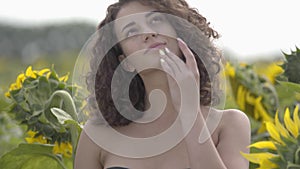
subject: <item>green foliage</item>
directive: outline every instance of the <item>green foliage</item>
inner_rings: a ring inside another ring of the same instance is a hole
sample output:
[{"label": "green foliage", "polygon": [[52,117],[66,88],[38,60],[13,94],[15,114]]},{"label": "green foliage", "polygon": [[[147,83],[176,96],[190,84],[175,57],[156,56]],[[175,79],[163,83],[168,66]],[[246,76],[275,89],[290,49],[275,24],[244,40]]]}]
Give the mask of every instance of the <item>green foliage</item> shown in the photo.
[{"label": "green foliage", "polygon": [[283,53],[285,57],[285,63],[280,66],[284,69],[284,73],[281,76],[277,77],[277,81],[279,83],[275,86],[277,91],[279,95],[280,105],[280,110],[282,110],[286,107],[292,107],[300,101],[300,78],[299,74],[300,70],[300,50],[296,47],[295,51],[292,50],[290,54]]},{"label": "green foliage", "polygon": [[10,118],[6,112],[0,112],[0,143],[1,147],[0,152],[0,156],[5,153],[12,149],[17,145],[23,141],[23,139],[21,138],[23,135],[23,130],[14,120]]},{"label": "green foliage", "polygon": [[[9,92],[5,94],[10,99],[5,99],[6,104],[3,104],[4,110],[11,114],[15,120],[27,126],[27,130],[33,131],[33,136],[26,139],[30,144],[21,144],[16,148],[3,155],[0,159],[0,166],[3,166],[8,169],[13,168],[27,169],[44,168],[60,168],[64,169],[68,168],[72,168],[72,160],[69,156],[76,153],[72,149],[76,149],[77,141],[82,128],[78,121],[77,111],[81,106],[80,97],[73,96],[72,99],[71,93],[76,95],[76,87],[69,85],[66,83],[68,76],[59,77],[53,68],[51,69],[44,69],[40,71],[33,70],[29,66],[25,72],[18,75],[16,82],[11,85]],[[43,144],[31,144],[37,142]],[[12,163],[17,159],[18,163]],[[71,149],[68,145],[72,144]]]},{"label": "green foliage", "polygon": [[[76,109],[72,99],[69,95],[73,92],[72,87],[67,85],[65,82],[60,80],[58,76],[54,70],[52,70],[46,74],[38,74],[41,72],[30,72],[29,67],[26,71],[26,74],[30,74],[30,76],[18,80],[23,82],[21,88],[14,90],[10,90],[10,97],[13,104],[8,112],[13,114],[15,119],[21,123],[28,126],[28,130],[37,131],[37,135],[43,135],[52,144],[58,141],[59,143],[64,142],[68,142],[70,138],[70,132],[66,130],[58,121],[55,116],[51,113],[50,108],[55,107],[62,109],[66,109],[67,112],[71,114],[74,119],[77,120]],[[27,75],[21,74],[21,78],[22,77]]]},{"label": "green foliage", "polygon": [[76,50],[78,52],[82,47],[87,40],[95,31],[96,25],[82,22],[81,23],[77,23],[66,23],[46,25],[32,26],[19,26],[5,25],[2,23],[0,23],[0,35],[1,39],[0,48],[0,57],[5,56],[10,57],[15,57],[21,59],[27,59],[26,64],[33,64],[30,62],[44,54],[56,55],[63,52]]},{"label": "green foliage", "polygon": [[[66,165],[62,162],[60,158],[52,153],[53,145],[35,144],[20,144],[17,148],[4,155],[4,156],[0,158],[0,164],[1,168],[6,169],[38,169],[42,168],[45,169],[67,169]],[[70,162],[66,162],[68,167],[69,165]]]},{"label": "green foliage", "polygon": [[[295,51],[291,51],[291,54],[284,54],[286,58],[286,62],[280,66],[284,69],[284,73],[281,76],[277,77],[276,83],[272,85],[275,87],[278,97],[280,105],[281,106],[277,107],[278,114],[275,119],[273,119],[269,122],[265,122],[266,126],[269,136],[262,139],[268,139],[268,142],[265,142],[259,139],[255,140],[251,147],[260,148],[258,152],[264,155],[264,159],[255,158],[256,154],[251,151],[251,155],[245,155],[246,158],[252,162],[260,165],[259,168],[274,168],[270,166],[274,165],[278,167],[275,168],[285,169],[300,169],[300,134],[299,136],[300,128],[299,112],[300,90],[300,80],[299,76],[300,68],[299,66],[300,62],[300,51],[297,47]],[[271,141],[274,144],[275,148],[270,148]],[[293,109],[294,110],[292,115],[290,114],[289,109]]]},{"label": "green foliage", "polygon": [[[71,137],[72,147],[76,148],[78,139],[80,134],[82,130],[82,126],[79,124],[77,120],[74,120],[78,118],[77,117],[71,117],[75,115],[76,116],[76,114],[72,115],[69,114],[63,110],[58,108],[51,108],[51,111],[53,114],[57,119],[60,124],[64,126],[64,127],[70,131],[71,135]],[[74,151],[73,156],[75,156],[76,151],[75,153]]]},{"label": "green foliage", "polygon": [[298,102],[300,101],[300,85],[296,83],[282,81],[278,81],[278,85],[275,86],[276,90],[278,94],[279,98],[280,107],[279,107],[281,111],[286,107],[294,106]]},{"label": "green foliage", "polygon": [[[300,145],[296,144],[298,143],[297,139],[281,137],[281,140],[285,143],[283,144],[275,144],[275,145],[277,149],[277,154],[279,155],[279,159],[278,157],[270,160],[272,161],[279,166],[283,168],[289,168],[288,165],[296,164],[300,164],[298,158],[300,157],[295,153],[300,150]],[[297,166],[300,167],[300,165]]]},{"label": "green foliage", "polygon": [[0,87],[0,148],[1,146],[0,152],[0,156],[5,153],[12,149],[18,144],[22,142],[21,136],[23,135],[23,129],[12,119],[9,116],[6,112],[7,107],[11,104],[10,103],[8,99],[4,97],[4,94]]},{"label": "green foliage", "polygon": [[[263,112],[267,112],[270,117],[274,117],[276,111],[279,106],[277,93],[274,86],[270,81],[253,70],[253,65],[248,65],[243,64],[243,65],[234,65],[235,72],[235,76],[229,76],[231,87],[238,105],[242,111],[258,120],[266,120],[262,114]],[[262,106],[265,110],[260,109],[252,103],[250,101],[249,97],[255,98],[262,97],[261,102]],[[239,92],[239,87],[243,87],[243,92]],[[259,113],[254,114],[258,111]]]},{"label": "green foliage", "polygon": [[269,80],[261,76],[254,71],[253,72],[253,68],[250,64],[244,68],[240,68],[242,69],[238,71],[240,73],[237,73],[237,77],[241,79],[241,83],[255,96],[262,96],[262,103],[265,108],[266,108],[267,112],[271,114],[272,117],[274,117],[276,110],[277,109],[279,104],[278,102],[278,98],[277,93],[274,87],[270,82]]},{"label": "green foliage", "polygon": [[[37,168],[59,168],[64,165],[67,168],[72,168],[72,158],[66,158],[61,154],[54,153],[53,149],[58,146],[55,141],[60,142],[66,141],[71,142],[74,150],[82,127],[77,120],[77,110],[81,107],[82,99],[78,96],[70,96],[76,92],[76,87],[69,85],[60,79],[53,68],[54,73],[48,76],[45,74],[36,78],[29,77],[24,80],[22,85],[19,89],[10,91],[11,99],[5,98],[1,90],[0,95],[0,156],[7,152],[1,159],[0,168],[7,165],[6,163],[8,158],[12,158],[10,162],[25,158],[23,167],[32,169]],[[4,88],[8,87],[9,82],[13,81],[17,74],[26,68],[30,64],[39,69],[46,67],[50,67],[54,64],[57,71],[65,73],[72,70],[77,56],[84,43],[95,30],[95,26],[81,23],[69,24],[29,28],[13,28],[9,26],[0,26],[1,37],[4,43],[0,47],[0,86]],[[23,131],[31,129],[38,131],[35,137],[37,138],[45,134],[49,144],[49,149],[37,149],[28,144],[28,151],[19,147],[9,153],[9,151],[25,140]],[[39,151],[42,155],[42,150],[61,160],[55,162],[54,158],[45,157],[41,155],[42,158],[31,156]],[[28,153],[27,157],[23,156],[17,159],[17,155]],[[26,163],[26,160],[29,155],[33,158]],[[11,168],[17,168],[19,167],[11,163]],[[48,164],[57,162],[58,166]],[[4,156],[6,160],[3,161]]]},{"label": "green foliage", "polygon": [[282,66],[283,69],[285,70],[284,75],[288,80],[290,82],[292,82],[300,84],[300,78],[299,74],[300,70],[300,49],[298,49],[297,46],[295,51],[291,51],[291,54],[288,54],[284,53],[286,60],[286,61]]}]

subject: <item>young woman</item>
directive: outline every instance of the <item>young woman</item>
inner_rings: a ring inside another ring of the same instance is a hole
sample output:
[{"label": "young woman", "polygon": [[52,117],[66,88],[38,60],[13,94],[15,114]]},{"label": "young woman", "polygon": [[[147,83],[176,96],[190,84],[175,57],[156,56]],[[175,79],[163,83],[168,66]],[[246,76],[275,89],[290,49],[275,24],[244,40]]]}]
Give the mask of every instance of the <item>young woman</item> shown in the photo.
[{"label": "young woman", "polygon": [[[218,81],[214,80],[220,71],[220,54],[211,42],[213,38],[218,38],[218,33],[211,28],[205,18],[192,8],[183,0],[120,0],[108,7],[106,18],[99,24],[99,30],[93,52],[94,57],[91,61],[91,71],[87,77],[88,90],[92,93],[88,102],[92,108],[93,118],[86,123],[78,143],[75,161],[75,169],[115,169],[119,168],[140,169],[189,169],[244,169],[248,168],[248,161],[241,156],[240,152],[248,152],[247,146],[250,142],[250,126],[248,118],[241,112],[237,110],[220,110],[210,107],[219,100]],[[204,119],[214,119],[207,123]]]}]

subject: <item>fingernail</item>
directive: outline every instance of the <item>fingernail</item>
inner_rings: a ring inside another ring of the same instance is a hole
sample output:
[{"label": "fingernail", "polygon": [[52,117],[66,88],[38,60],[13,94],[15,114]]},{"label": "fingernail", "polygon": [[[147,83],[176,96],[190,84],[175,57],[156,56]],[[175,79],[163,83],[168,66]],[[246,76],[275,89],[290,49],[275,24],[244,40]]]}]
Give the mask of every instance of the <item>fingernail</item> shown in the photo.
[{"label": "fingernail", "polygon": [[166,55],[166,53],[162,50],[160,49],[159,51],[160,55]]},{"label": "fingernail", "polygon": [[167,48],[165,48],[166,53],[170,53],[170,50]]},{"label": "fingernail", "polygon": [[165,61],[165,60],[161,58],[160,61],[162,63],[166,62]]},{"label": "fingernail", "polygon": [[185,43],[181,38],[177,38],[178,43],[180,44],[184,44]]}]

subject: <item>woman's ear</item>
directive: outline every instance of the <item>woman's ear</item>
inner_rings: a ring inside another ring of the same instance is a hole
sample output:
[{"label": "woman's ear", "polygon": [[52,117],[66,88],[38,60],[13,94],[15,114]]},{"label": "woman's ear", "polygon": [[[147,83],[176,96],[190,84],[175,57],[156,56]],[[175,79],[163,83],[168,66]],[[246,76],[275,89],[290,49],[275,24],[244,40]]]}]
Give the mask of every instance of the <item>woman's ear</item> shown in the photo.
[{"label": "woman's ear", "polygon": [[121,64],[122,68],[126,71],[130,72],[134,72],[135,71],[135,67],[130,63],[128,59],[124,59],[127,58],[123,55],[119,55],[118,58]]}]

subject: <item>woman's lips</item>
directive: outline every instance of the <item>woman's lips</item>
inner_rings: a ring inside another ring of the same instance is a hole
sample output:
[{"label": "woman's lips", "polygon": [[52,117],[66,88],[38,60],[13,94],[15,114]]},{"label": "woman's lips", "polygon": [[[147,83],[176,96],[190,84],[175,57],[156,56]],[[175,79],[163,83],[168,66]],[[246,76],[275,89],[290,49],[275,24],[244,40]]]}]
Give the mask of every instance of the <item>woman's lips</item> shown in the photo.
[{"label": "woman's lips", "polygon": [[167,43],[160,42],[159,43],[155,43],[149,46],[148,48],[151,48],[149,49],[154,48],[161,48],[161,46],[165,46],[166,44]]},{"label": "woman's lips", "polygon": [[154,43],[149,46],[145,52],[146,53],[151,50],[154,49],[160,49],[166,46],[166,42],[156,42],[158,43]]}]

